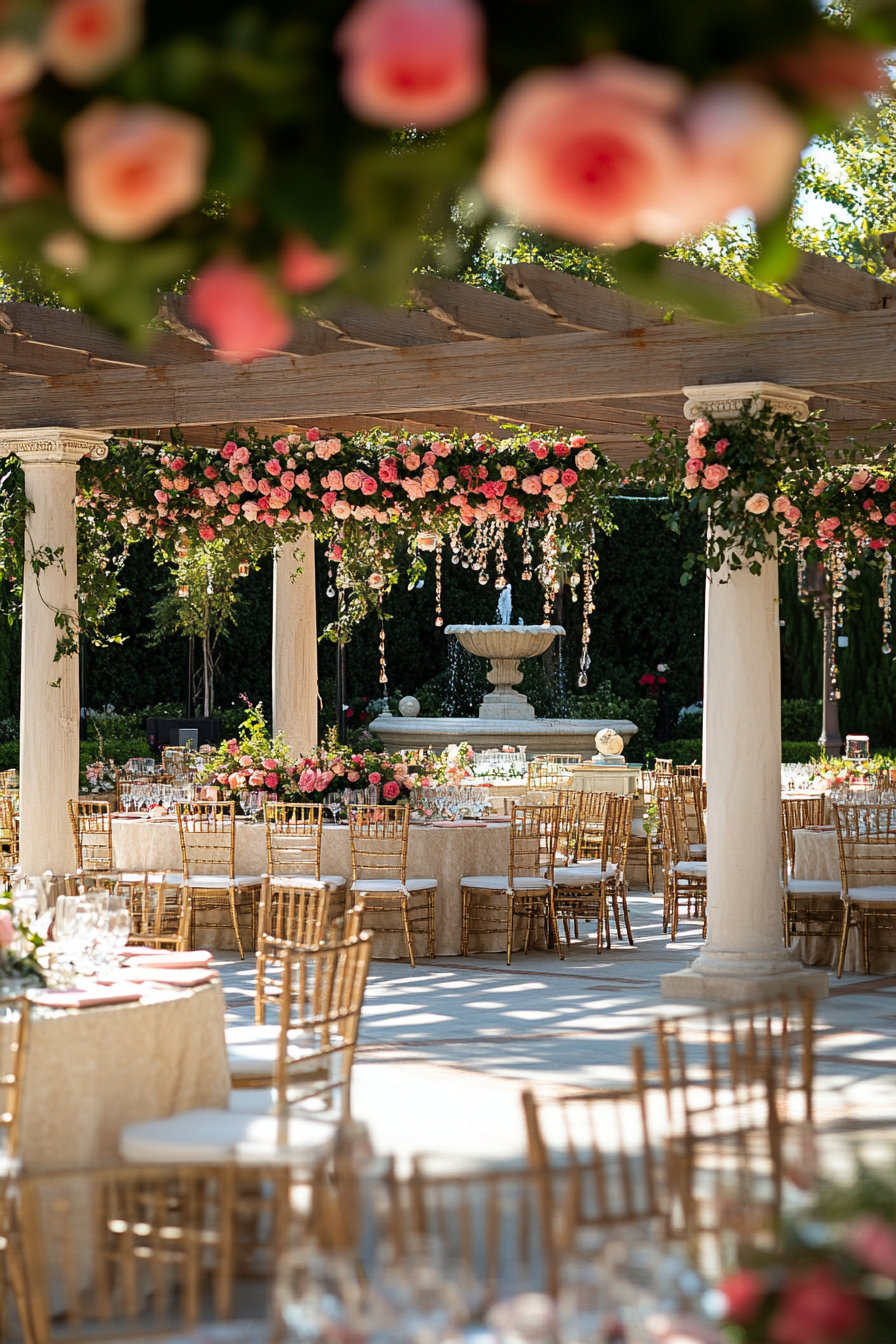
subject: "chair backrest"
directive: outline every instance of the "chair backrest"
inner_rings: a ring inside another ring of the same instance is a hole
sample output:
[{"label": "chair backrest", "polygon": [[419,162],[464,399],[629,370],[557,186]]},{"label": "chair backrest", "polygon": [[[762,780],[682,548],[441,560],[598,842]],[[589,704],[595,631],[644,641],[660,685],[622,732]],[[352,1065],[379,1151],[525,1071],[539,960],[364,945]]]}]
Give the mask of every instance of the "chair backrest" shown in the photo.
[{"label": "chair backrest", "polygon": [[15,822],[15,805],[12,799],[8,797],[0,796],[0,866],[16,861],[18,850],[18,834]]},{"label": "chair backrest", "polygon": [[57,1341],[140,1339],[183,1336],[204,1321],[228,1319],[236,1305],[257,1296],[259,1280],[273,1280],[277,1259],[288,1237],[290,1172],[286,1166],[243,1172],[235,1167],[155,1165],[25,1177],[19,1184],[19,1228],[8,1253],[13,1287],[28,1344],[53,1344]]},{"label": "chair backrest", "polygon": [[224,874],[230,877],[234,876],[235,830],[235,805],[234,801],[224,802],[191,801],[175,803],[185,878]]},{"label": "chair backrest", "polygon": [[410,811],[407,805],[362,805],[349,807],[349,824],[353,879],[396,878],[404,882],[406,874]]},{"label": "chair backrest", "polygon": [[318,803],[265,803],[265,812],[268,870],[270,875],[305,874],[319,879],[323,816],[323,805]]},{"label": "chair backrest", "polygon": [[577,1230],[590,1226],[604,1227],[659,1217],[663,1208],[662,1167],[652,1146],[643,1056],[639,1046],[632,1050],[635,1076],[633,1086],[538,1097],[529,1089],[522,1094],[531,1169],[546,1174],[557,1168],[567,1175],[562,1228],[555,1227],[555,1240],[564,1247],[573,1244]]},{"label": "chair backrest", "polygon": [[555,850],[555,862],[561,865],[575,862],[578,849],[580,803],[583,796],[581,792],[565,791],[560,796],[557,813],[557,828]]},{"label": "chair backrest", "polygon": [[113,867],[111,804],[107,801],[97,801],[69,800],[69,811],[76,852],[76,867],[83,872],[109,872]]},{"label": "chair backrest", "polygon": [[785,872],[793,872],[795,859],[795,848],[793,832],[824,823],[825,805],[824,797],[819,794],[819,798],[782,798],[782,856]]},{"label": "chair backrest", "polygon": [[556,754],[547,753],[540,754],[533,759],[538,762],[547,762],[564,766],[581,764],[582,760],[581,754]]},{"label": "chair backrest", "polygon": [[836,803],[832,805],[837,833],[840,858],[842,890],[859,893],[862,887],[877,886],[896,886],[896,805]]},{"label": "chair backrest", "polygon": [[267,876],[263,883],[258,919],[259,933],[303,947],[316,947],[325,941],[330,899],[328,888],[298,888],[291,884],[285,885],[278,882],[276,877]]},{"label": "chair backrest", "polygon": [[695,763],[687,765],[679,765],[675,767],[675,772],[678,778],[687,778],[700,779],[702,774],[702,766]]},{"label": "chair backrest", "polygon": [[673,775],[673,766],[671,758],[655,758],[654,763],[654,773],[661,775]]},{"label": "chair backrest", "polygon": [[142,884],[131,884],[128,900],[131,923],[130,942],[136,946],[153,943],[156,947],[185,951],[189,949],[192,899],[187,889],[169,880],[164,872],[147,872]]},{"label": "chair backrest", "polygon": [[673,792],[683,805],[681,812],[687,832],[688,842],[695,844],[706,844],[705,819],[705,787],[698,779],[688,776],[676,778],[673,785]]},{"label": "chair backrest", "polygon": [[589,792],[582,792],[579,808],[579,829],[576,855],[578,861],[603,863],[608,856],[608,847],[611,841],[614,813],[618,795],[608,792]]},{"label": "chair backrest", "polygon": [[511,810],[510,839],[509,879],[540,876],[543,870],[553,871],[553,857],[555,852],[559,810],[556,805],[538,806],[522,806],[514,804]]},{"label": "chair backrest", "polygon": [[527,790],[539,790],[543,789],[554,790],[565,787],[570,777],[569,771],[566,766],[554,760],[537,758],[529,763],[527,769]]},{"label": "chair backrest", "polygon": [[4,1136],[5,1153],[8,1159],[16,1160],[19,1150],[19,1123],[22,1092],[27,1061],[31,1006],[30,1002],[24,995],[4,1000],[0,1009],[0,1021],[5,1027],[0,1044],[0,1096],[2,1100],[2,1110],[0,1114],[0,1131]]},{"label": "chair backrest", "polygon": [[631,795],[617,796],[613,812],[611,831],[611,849],[610,856],[617,867],[617,881],[624,879],[631,834],[634,799]]},{"label": "chair backrest", "polygon": [[[319,1096],[329,1097],[336,1088],[342,1091],[342,1115],[349,1116],[349,1085],[372,947],[372,933],[366,932],[345,941],[310,949],[262,938],[265,951],[277,955],[282,969],[279,1048],[275,1074],[278,1118],[284,1125],[297,1090],[301,1100]],[[295,1060],[291,1048],[294,1040],[314,1045]],[[310,1064],[317,1058],[326,1069],[326,1077],[316,1081]]]},{"label": "chair backrest", "polygon": [[664,857],[664,863],[673,864],[680,861],[687,861],[690,857],[688,833],[683,800],[679,795],[669,790],[661,789],[658,794],[658,806],[661,825]]}]

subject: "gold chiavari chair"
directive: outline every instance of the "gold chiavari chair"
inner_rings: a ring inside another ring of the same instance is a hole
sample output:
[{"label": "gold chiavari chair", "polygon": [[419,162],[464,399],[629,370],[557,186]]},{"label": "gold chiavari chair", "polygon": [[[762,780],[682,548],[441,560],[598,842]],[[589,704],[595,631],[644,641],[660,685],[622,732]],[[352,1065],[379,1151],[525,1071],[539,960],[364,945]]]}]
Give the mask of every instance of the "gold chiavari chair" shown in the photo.
[{"label": "gold chiavari chair", "polygon": [[195,914],[198,908],[228,910],[241,959],[245,956],[239,928],[238,904],[249,906],[250,942],[254,942],[257,901],[260,895],[262,877],[235,874],[235,806],[233,802],[194,802],[175,803],[183,863],[182,885],[192,897],[191,946],[195,935]]},{"label": "gold chiavari chair", "polygon": [[563,867],[575,862],[578,850],[579,834],[579,819],[583,794],[579,792],[564,791],[559,795],[557,828],[555,842],[554,867]]},{"label": "gold chiavari chair", "polygon": [[627,902],[627,881],[626,874],[629,848],[631,841],[631,829],[634,800],[631,796],[620,796],[617,800],[613,818],[611,858],[615,869],[609,881],[609,893],[613,907],[617,936],[621,941],[621,934],[619,912],[621,906],[629,944],[634,947],[634,941]]},{"label": "gold chiavari chair", "polygon": [[511,961],[515,921],[525,921],[524,951],[528,951],[535,921],[542,923],[547,943],[553,938],[559,941],[550,901],[558,819],[558,807],[519,806],[514,804],[511,810],[510,833],[510,855],[507,875],[464,876],[461,880],[462,906],[462,955],[468,955],[471,935],[497,933],[505,934],[507,965]]},{"label": "gold chiavari chair", "polygon": [[644,808],[644,819],[638,818],[633,820],[628,849],[629,857],[636,861],[643,858],[645,864],[649,891],[653,892],[654,880],[654,870],[657,858],[661,859],[661,843],[659,837],[658,819],[655,815],[652,819],[647,815],[650,809],[655,809],[655,776],[652,771],[642,770],[639,772],[638,789]]},{"label": "gold chiavari chair", "polygon": [[616,805],[623,800],[617,795],[604,793],[584,795],[589,801],[590,816],[584,824],[588,824],[587,844],[579,844],[578,854],[587,853],[587,857],[565,867],[556,869],[550,898],[553,922],[558,929],[557,943],[560,959],[566,959],[558,928],[562,922],[566,944],[570,945],[570,920],[574,926],[574,933],[578,938],[578,921],[597,921],[597,952],[601,953],[604,939],[610,947],[609,904],[610,885],[616,872],[613,855]]},{"label": "gold chiavari chair", "polygon": [[329,911],[330,893],[326,886],[312,889],[290,885],[280,886],[280,879],[267,876],[263,882],[258,921],[255,1020],[257,1024],[264,1024],[266,1007],[273,1004],[279,1012],[282,996],[282,979],[272,979],[268,971],[268,961],[272,958],[279,964],[279,949],[284,946],[309,948],[319,946],[326,941]]},{"label": "gold chiavari chair", "polygon": [[663,930],[671,929],[671,937],[674,942],[678,929],[680,904],[685,903],[687,917],[702,919],[704,938],[706,933],[706,903],[707,861],[691,857],[683,800],[673,792],[661,789],[658,798],[664,846],[664,907]]},{"label": "gold chiavari chair", "polygon": [[144,874],[142,885],[133,884],[129,892],[128,903],[131,919],[131,932],[128,944],[177,951],[186,951],[190,948],[193,911],[191,894],[181,883],[180,877],[160,872]]},{"label": "gold chiavari chair", "polygon": [[18,830],[16,822],[15,804],[11,798],[0,795],[0,875],[8,877],[18,862]]},{"label": "gold chiavari chair", "polygon": [[821,796],[817,798],[782,798],[782,873],[784,934],[786,945],[791,946],[794,937],[824,936],[840,938],[843,906],[840,897],[841,881],[815,878],[799,879],[794,876],[795,864],[795,847],[794,831],[824,824],[825,800]]},{"label": "gold chiavari chair", "polygon": [[335,917],[340,906],[344,907],[346,878],[335,875],[321,875],[321,847],[324,808],[322,804],[265,803],[266,840],[269,875],[280,883],[285,879],[288,884],[323,883],[329,891],[331,915]]},{"label": "gold chiavari chair", "polygon": [[654,761],[654,772],[657,777],[671,777],[675,774],[671,758],[661,758],[657,757]]},{"label": "gold chiavari chair", "polygon": [[[228,1161],[253,1165],[283,1162],[308,1168],[331,1153],[340,1127],[350,1117],[350,1082],[373,936],[366,932],[344,943],[303,948],[282,944],[270,950],[278,956],[282,975],[278,1027],[228,1028],[226,1036],[232,1084],[245,1090],[246,1106],[231,1103],[230,1109],[191,1111],[124,1127],[119,1148],[126,1161],[141,1163],[218,1163]],[[308,1109],[307,1101],[325,1102],[325,1109]],[[275,1089],[275,1105],[271,1111],[271,1089]]]},{"label": "gold chiavari chair", "polygon": [[14,1288],[25,1344],[68,1344],[75,1341],[181,1338],[204,1322],[229,1320],[236,1306],[240,1316],[257,1314],[260,1325],[265,1311],[258,1292],[259,1280],[272,1282],[276,1264],[287,1241],[290,1218],[288,1170],[280,1166],[249,1173],[228,1165],[197,1167],[128,1167],[29,1177],[21,1180],[16,1218],[8,1254],[15,1271]]},{"label": "gold chiavari chair", "polygon": [[363,902],[365,928],[372,931],[397,932],[394,923],[384,923],[376,917],[386,914],[399,917],[411,965],[416,966],[412,934],[425,933],[427,957],[435,956],[435,898],[437,878],[408,878],[406,874],[410,808],[405,805],[364,805],[349,807],[349,819],[352,866],[351,899]]},{"label": "gold chiavari chair", "polygon": [[587,791],[580,794],[579,811],[579,822],[576,849],[576,861],[581,862],[591,862],[599,859],[603,855],[607,827],[612,825],[612,814],[618,795],[608,792],[597,792]]},{"label": "gold chiavari chair", "polygon": [[876,951],[895,951],[896,946],[885,944],[880,936],[896,931],[896,805],[835,803],[833,807],[840,856],[842,913],[841,934],[837,974],[842,975],[850,928],[857,928],[861,937],[864,974],[870,974],[870,947],[869,934],[873,932]]},{"label": "gold chiavari chair", "polygon": [[[522,1093],[530,1168],[541,1182],[544,1222],[553,1228],[552,1241],[561,1254],[575,1247],[576,1235],[586,1228],[616,1228],[626,1225],[640,1225],[647,1233],[647,1224],[665,1217],[667,1205],[662,1147],[652,1142],[643,1053],[637,1045],[632,1050],[634,1085],[538,1097],[529,1089]],[[551,1177],[563,1177],[561,1201]]]},{"label": "gold chiavari chair", "polygon": [[563,766],[578,765],[582,764],[582,758],[581,754],[554,754],[547,753],[539,754],[534,760]]},{"label": "gold chiavari chair", "polygon": [[566,766],[552,759],[536,758],[527,765],[527,790],[533,791],[566,789],[571,777],[570,773]]},{"label": "gold chiavari chair", "polygon": [[676,797],[680,798],[683,805],[682,812],[687,832],[688,852],[691,858],[705,859],[707,851],[706,844],[705,816],[706,806],[706,786],[697,778],[685,775],[673,778],[671,788]]},{"label": "gold chiavari chair", "polygon": [[688,765],[679,765],[675,767],[675,773],[677,778],[682,779],[693,779],[700,780],[702,773],[702,766],[694,762]]},{"label": "gold chiavari chair", "polygon": [[[79,800],[69,800],[69,811],[75,847],[76,861],[76,879],[79,885],[109,886],[121,893],[130,901],[135,891],[146,893],[148,873],[120,871],[114,867],[112,824],[112,804],[108,801]],[[160,880],[179,882],[179,875],[165,874],[153,875]]]}]

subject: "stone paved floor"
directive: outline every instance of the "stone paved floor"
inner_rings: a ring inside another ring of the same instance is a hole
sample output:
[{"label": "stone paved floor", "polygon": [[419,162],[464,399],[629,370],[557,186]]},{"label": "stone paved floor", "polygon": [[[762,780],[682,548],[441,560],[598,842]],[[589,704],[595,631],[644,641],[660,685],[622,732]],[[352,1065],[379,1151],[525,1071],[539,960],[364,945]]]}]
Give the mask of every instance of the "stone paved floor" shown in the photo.
[{"label": "stone paved floor", "polygon": [[[495,1159],[521,1155],[525,1141],[519,1095],[526,1086],[547,1090],[625,1082],[630,1077],[629,1054],[632,1043],[645,1037],[657,1015],[683,1010],[660,999],[659,975],[686,965],[699,947],[699,925],[684,924],[674,945],[661,931],[661,900],[644,893],[629,895],[636,946],[618,944],[596,956],[594,925],[582,926],[583,941],[569,949],[564,962],[553,952],[515,954],[510,969],[500,954],[424,960],[413,971],[407,963],[375,961],[371,965],[353,1083],[353,1113],[369,1125],[375,1148],[407,1156],[418,1151]],[[896,976],[845,976],[817,1006],[818,1113],[821,1126],[832,1135],[861,1130],[865,1154],[877,1160],[885,1159],[896,1136]],[[252,1021],[254,963],[224,952],[216,962],[224,980],[228,1022]],[[835,1140],[830,1152],[842,1150],[842,1140]]]}]

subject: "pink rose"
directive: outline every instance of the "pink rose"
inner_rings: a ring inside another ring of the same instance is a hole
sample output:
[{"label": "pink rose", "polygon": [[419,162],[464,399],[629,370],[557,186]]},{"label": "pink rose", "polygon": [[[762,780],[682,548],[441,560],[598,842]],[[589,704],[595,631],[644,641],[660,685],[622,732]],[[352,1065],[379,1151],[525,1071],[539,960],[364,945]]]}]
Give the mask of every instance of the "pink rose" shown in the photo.
[{"label": "pink rose", "polygon": [[0,912],[0,948],[6,949],[10,947],[14,940],[16,935],[15,928],[11,914],[7,909]]},{"label": "pink rose", "polygon": [[771,1344],[827,1344],[860,1336],[867,1322],[867,1307],[859,1293],[841,1282],[834,1266],[819,1264],[799,1278],[786,1284],[781,1295],[782,1300],[775,1310],[768,1325],[767,1336]]},{"label": "pink rose", "polygon": [[71,208],[85,226],[103,238],[128,240],[148,237],[171,219],[198,203],[204,189],[209,146],[208,130],[202,122],[186,113],[148,103],[125,106],[109,100],[97,101],[71,120],[65,131],[68,191]]},{"label": "pink rose", "polygon": [[884,520],[887,525],[892,526],[896,525],[896,513],[891,513],[885,516]]},{"label": "pink rose", "polygon": [[399,796],[400,790],[400,785],[393,780],[386,782],[383,786],[383,796],[387,802],[392,802],[395,798]]},{"label": "pink rose", "polygon": [[331,762],[331,766],[334,776],[342,776],[345,772],[345,763],[340,758],[336,758]]},{"label": "pink rose", "polygon": [[385,483],[395,483],[398,479],[398,466],[394,458],[386,458],[379,464],[378,473],[379,480]]},{"label": "pink rose", "polygon": [[180,492],[187,490],[190,486],[190,482],[189,478],[179,473],[174,479],[173,485],[176,490]]},{"label": "pink rose", "polygon": [[718,440],[715,445],[715,450],[717,454],[722,455],[729,445],[729,440],[723,438]]},{"label": "pink rose", "polygon": [[691,435],[699,440],[706,436],[710,429],[710,422],[704,417],[699,417],[691,424]]},{"label": "pink rose", "polygon": [[270,459],[265,465],[266,472],[270,475],[279,476],[281,473],[282,469],[281,465],[277,459]]},{"label": "pink rose", "polygon": [[792,505],[784,512],[784,516],[789,523],[794,524],[802,517],[800,509],[797,507]]},{"label": "pink rose", "polygon": [[345,260],[336,253],[323,251],[307,234],[292,234],[285,239],[280,256],[280,282],[287,291],[300,294],[311,293],[327,286],[340,275],[345,268]]},{"label": "pink rose", "polygon": [[835,517],[829,517],[820,521],[818,527],[819,533],[823,535],[830,535],[840,527],[840,520]]},{"label": "pink rose", "polygon": [[775,513],[785,513],[790,506],[790,502],[789,498],[783,495],[779,495],[774,501],[772,508]]},{"label": "pink rose", "polygon": [[368,497],[376,493],[378,488],[377,481],[371,476],[364,475],[361,485],[362,494]]},{"label": "pink rose", "polygon": [[91,83],[120,64],[136,51],[141,35],[141,6],[133,0],[57,0],[49,12],[40,35],[40,49],[46,66],[64,83],[82,85]]},{"label": "pink rose", "polygon": [[314,786],[314,792],[322,792],[327,788],[333,777],[332,772],[328,770],[322,771],[318,770],[315,775]]},{"label": "pink rose", "polygon": [[815,497],[820,496],[824,491],[826,483],[824,482],[819,482],[811,487],[811,494]]},{"label": "pink rose", "polygon": [[266,282],[260,274],[240,261],[225,258],[208,263],[192,283],[188,298],[189,311],[197,326],[207,333],[220,354],[234,360],[252,360],[264,352],[283,348],[289,339],[293,325],[278,306]]},{"label": "pink rose", "polygon": [[595,465],[596,460],[594,453],[587,449],[577,453],[575,460],[577,467],[581,470],[591,470]]},{"label": "pink rose", "polygon": [[164,504],[168,502],[170,496],[165,492],[158,489],[154,491],[154,498],[160,503]]},{"label": "pink rose", "polygon": [[705,488],[710,489],[715,489],[729,474],[728,468],[720,464],[711,464],[705,468],[703,475],[703,483]]},{"label": "pink rose", "polygon": [[500,470],[501,478],[506,482],[512,481],[516,479],[517,473],[515,466],[503,466]]},{"label": "pink rose", "polygon": [[531,475],[522,479],[521,485],[524,492],[531,495],[540,494],[542,485],[540,476],[535,475]]},{"label": "pink rose", "polygon": [[243,788],[245,781],[244,777],[235,771],[228,777],[227,782],[229,786],[232,790],[239,790]]},{"label": "pink rose", "polygon": [[684,480],[684,487],[689,490],[695,490],[701,483],[701,478],[697,475],[685,475]]},{"label": "pink rose", "polygon": [[358,781],[360,777],[359,772],[351,770],[346,772],[346,777],[348,781],[354,783]]},{"label": "pink rose", "polygon": [[316,771],[309,769],[304,769],[299,777],[298,786],[300,791],[307,794],[313,792],[316,778]]},{"label": "pink rose", "polygon": [[265,758],[262,763],[265,770],[275,770],[279,769],[278,762],[271,758]]},{"label": "pink rose", "polygon": [[141,519],[140,511],[132,508],[126,511],[125,516],[127,523],[131,525],[135,525],[139,523]]},{"label": "pink rose", "polygon": [[750,513],[759,515],[765,513],[769,510],[770,504],[768,496],[761,491],[752,495],[745,503],[745,509]]},{"label": "pink rose", "polygon": [[213,528],[206,526],[201,526],[198,528],[200,537],[204,540],[209,540],[214,539],[215,533]]},{"label": "pink rose", "polygon": [[221,455],[226,459],[230,459],[236,451],[236,444],[232,441],[228,441],[221,450]]},{"label": "pink rose", "polygon": [[875,492],[882,492],[887,491],[890,487],[890,482],[884,478],[878,478],[874,483],[873,488]]},{"label": "pink rose", "polygon": [[694,475],[698,475],[704,470],[704,462],[700,459],[691,459],[687,461],[685,468],[687,474]]},{"label": "pink rose", "polygon": [[274,773],[268,773],[264,775],[264,783],[266,788],[273,790],[277,788],[279,781],[278,775]]},{"label": "pink rose", "polygon": [[590,245],[614,243],[625,247],[640,238],[671,243],[667,229],[655,227],[653,216],[665,201],[676,197],[688,170],[684,146],[672,118],[681,112],[686,92],[683,81],[670,71],[615,55],[600,58],[574,70],[538,70],[520,77],[504,97],[492,119],[489,152],[479,180],[488,199],[526,224]]},{"label": "pink rose", "polygon": [[314,518],[312,510],[302,509],[299,512],[299,519],[304,524],[310,524]]},{"label": "pink rose", "polygon": [[228,751],[231,755],[236,756],[239,750],[237,739],[231,739],[226,742],[225,745]]},{"label": "pink rose", "polygon": [[331,491],[327,491],[321,498],[321,503],[325,510],[331,510],[337,499],[335,492]]},{"label": "pink rose", "polygon": [[864,488],[869,482],[871,478],[870,472],[863,469],[857,469],[847,484],[847,489],[858,490]]},{"label": "pink rose", "polygon": [[253,765],[253,759],[251,755],[242,755],[239,759],[239,764],[243,767],[249,767]]},{"label": "pink rose", "polygon": [[706,457],[706,448],[696,436],[692,435],[688,439],[686,450],[691,458],[696,459],[702,459]]},{"label": "pink rose", "polygon": [[415,471],[421,466],[421,460],[419,455],[414,452],[409,452],[405,457],[404,462],[405,468],[410,471]]},{"label": "pink rose", "polygon": [[371,772],[368,777],[369,783],[374,785],[378,785],[381,781],[381,774],[377,772]]},{"label": "pink rose", "polygon": [[560,483],[550,486],[548,493],[552,502],[559,505],[565,503],[567,499],[567,489]]},{"label": "pink rose", "polygon": [[562,473],[560,478],[561,484],[567,487],[573,486],[578,481],[578,473],[570,469],[565,469]]},{"label": "pink rose", "polygon": [[423,454],[423,461],[426,466],[434,466],[437,460],[436,454],[430,450]]},{"label": "pink rose", "polygon": [[346,501],[337,499],[332,506],[332,512],[334,517],[340,520],[344,520],[350,517],[352,512],[351,505]]},{"label": "pink rose", "polygon": [[275,486],[271,491],[270,497],[272,502],[282,506],[288,504],[292,498],[290,492],[279,486]]},{"label": "pink rose", "polygon": [[541,479],[544,485],[550,486],[556,483],[560,477],[560,473],[557,469],[552,467],[547,469],[541,473]]},{"label": "pink rose", "polygon": [[766,1284],[764,1278],[757,1270],[745,1269],[733,1273],[721,1282],[718,1289],[727,1301],[726,1317],[731,1321],[740,1324],[748,1324],[756,1317],[766,1295]]},{"label": "pink rose", "polygon": [[484,25],[481,10],[472,0],[359,0],[336,33],[336,45],[344,59],[341,86],[344,99],[359,118],[376,125],[438,129],[453,123],[473,110],[485,96],[486,76],[483,57]]},{"label": "pink rose", "polygon": [[362,474],[357,471],[351,471],[344,476],[344,484],[347,489],[356,490],[360,489],[363,478]]}]

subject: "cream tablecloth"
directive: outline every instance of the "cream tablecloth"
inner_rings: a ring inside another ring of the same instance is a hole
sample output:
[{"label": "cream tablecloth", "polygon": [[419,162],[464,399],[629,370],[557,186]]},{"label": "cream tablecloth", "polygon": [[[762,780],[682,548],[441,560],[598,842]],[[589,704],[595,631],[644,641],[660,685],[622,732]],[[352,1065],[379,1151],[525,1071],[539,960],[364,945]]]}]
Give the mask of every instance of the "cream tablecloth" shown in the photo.
[{"label": "cream tablecloth", "polygon": [[[509,861],[509,827],[493,824],[487,826],[450,828],[410,826],[407,872],[408,877],[434,877],[438,882],[435,909],[436,955],[458,955],[461,951],[461,877],[506,874]],[[122,870],[182,870],[177,822],[123,820],[112,822],[115,865]],[[268,869],[264,826],[237,822],[234,866],[238,874],[260,875]],[[349,827],[330,825],[323,826],[321,872],[351,879]],[[382,959],[405,957],[404,942],[400,935],[376,934],[373,956]],[[197,921],[197,942],[207,946],[235,946],[227,930],[203,929],[201,913]],[[504,950],[501,935],[471,941],[471,950]]]},{"label": "cream tablecloth", "polygon": [[[76,1010],[33,1010],[20,1122],[21,1156],[26,1174],[117,1164],[119,1132],[127,1123],[160,1118],[188,1109],[228,1107],[230,1085],[224,1036],[224,1005],[222,984],[218,981],[189,991],[158,991],[140,1002]],[[0,1058],[7,1058],[6,1048],[11,1026],[0,1023]]]},{"label": "cream tablecloth", "polygon": [[[839,882],[841,877],[837,837],[834,831],[821,832],[805,830],[794,831],[794,877],[800,879],[815,878]],[[839,939],[814,937],[803,940],[802,956],[806,964],[836,966],[839,950]],[[871,937],[871,969],[873,974],[884,974],[896,971],[896,952],[874,951],[874,935],[872,931]],[[863,971],[860,945],[858,933],[854,930],[850,933],[844,965],[846,971],[859,973]]]}]

